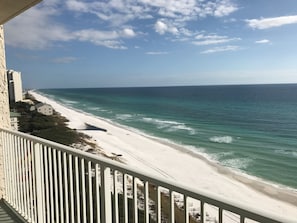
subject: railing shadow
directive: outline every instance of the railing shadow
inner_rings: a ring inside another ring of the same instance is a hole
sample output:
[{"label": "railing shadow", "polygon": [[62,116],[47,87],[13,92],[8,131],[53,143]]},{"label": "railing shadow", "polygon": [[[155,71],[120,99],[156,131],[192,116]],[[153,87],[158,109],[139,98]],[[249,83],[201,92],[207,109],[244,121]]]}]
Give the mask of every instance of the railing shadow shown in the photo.
[{"label": "railing shadow", "polygon": [[3,223],[22,223],[25,221],[23,221],[8,207],[2,199],[0,201],[0,222]]}]

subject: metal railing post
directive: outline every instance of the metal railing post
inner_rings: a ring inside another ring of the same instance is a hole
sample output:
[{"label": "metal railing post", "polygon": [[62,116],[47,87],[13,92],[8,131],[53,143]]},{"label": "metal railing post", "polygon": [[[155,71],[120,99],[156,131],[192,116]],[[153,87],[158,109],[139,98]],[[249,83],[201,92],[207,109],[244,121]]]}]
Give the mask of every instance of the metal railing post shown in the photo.
[{"label": "metal railing post", "polygon": [[109,223],[113,222],[112,221],[112,210],[111,191],[111,179],[110,168],[102,166],[100,166],[101,178],[101,191],[102,211],[101,209],[102,217],[102,222]]},{"label": "metal railing post", "polygon": [[43,160],[42,153],[41,149],[42,145],[38,143],[36,143],[34,144],[35,162],[35,173],[36,181],[35,179],[36,185],[36,198],[37,200],[35,205],[36,207],[37,217],[37,221],[38,223],[42,223],[45,222],[45,209],[44,190],[43,170],[44,169],[42,163],[43,165]]},{"label": "metal railing post", "polygon": [[[29,222],[35,223],[56,222],[82,222],[89,222],[108,223],[119,222],[119,208],[122,208],[122,214],[129,223],[133,219],[127,219],[128,215],[127,210],[134,207],[132,211],[134,222],[138,223],[138,200],[141,215],[144,215],[145,222],[149,222],[150,217],[156,217],[157,222],[161,222],[166,213],[160,213],[164,210],[163,201],[169,203],[169,211],[168,221],[173,223],[177,217],[181,217],[178,211],[184,210],[184,222],[189,223],[192,217],[198,218],[200,214],[200,222],[206,222],[208,217],[215,217],[216,222],[225,222],[231,217],[240,223],[252,221],[254,222],[277,223],[285,222],[290,223],[296,222],[296,220],[278,216],[273,213],[256,210],[252,207],[236,203],[226,199],[191,188],[172,181],[143,173],[128,166],[52,142],[22,133],[5,130],[0,128],[0,139],[2,136],[2,145],[4,150],[5,188],[5,201]],[[133,205],[128,205],[128,189],[131,185],[133,189],[132,196]],[[149,185],[157,187],[157,200],[149,190]],[[217,212],[214,216],[208,215],[209,206],[216,208]],[[157,216],[150,214],[151,202],[155,202],[155,208]],[[124,200],[124,205],[120,207],[118,196],[122,196]],[[112,207],[112,184],[114,188],[114,204]],[[117,178],[122,176],[122,182]],[[89,213],[88,208],[92,209]]]}]

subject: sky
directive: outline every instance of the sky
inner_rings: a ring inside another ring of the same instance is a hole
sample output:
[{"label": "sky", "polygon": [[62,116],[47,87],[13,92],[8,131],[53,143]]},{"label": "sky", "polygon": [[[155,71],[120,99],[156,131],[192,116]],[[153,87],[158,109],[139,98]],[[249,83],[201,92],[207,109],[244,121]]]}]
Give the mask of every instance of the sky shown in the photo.
[{"label": "sky", "polygon": [[127,87],[146,86],[206,85],[237,84],[287,83],[297,83],[297,0],[152,0],[45,0],[5,24],[5,35],[7,68],[22,72],[23,88]]}]

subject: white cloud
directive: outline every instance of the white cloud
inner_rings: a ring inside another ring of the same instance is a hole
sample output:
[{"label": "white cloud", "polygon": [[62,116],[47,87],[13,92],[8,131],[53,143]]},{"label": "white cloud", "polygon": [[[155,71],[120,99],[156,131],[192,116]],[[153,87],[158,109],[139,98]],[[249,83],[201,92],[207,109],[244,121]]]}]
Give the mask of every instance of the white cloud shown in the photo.
[{"label": "white cloud", "polygon": [[44,6],[46,7],[40,8],[33,8],[14,19],[7,23],[5,26],[6,44],[17,47],[32,49],[42,49],[48,47],[55,41],[68,41],[73,39],[70,32],[65,28],[63,26],[56,23],[51,20],[51,16],[55,16],[58,12],[55,8]]},{"label": "white cloud", "polygon": [[157,8],[158,10],[158,14],[165,17],[170,17],[174,18],[178,17],[182,15],[184,16],[188,16],[194,14],[196,5],[198,3],[194,0],[178,0],[180,1],[172,0],[166,0],[168,1],[160,0],[140,0],[140,2],[141,2],[148,5],[153,8]]},{"label": "white cloud", "polygon": [[133,29],[129,28],[126,28],[122,30],[122,36],[124,37],[131,38],[136,36],[136,34]]},{"label": "white cloud", "polygon": [[296,24],[297,22],[297,15],[293,15],[295,16],[283,16],[279,17],[267,18],[256,19],[246,20],[248,26],[254,29],[267,29],[275,27],[279,27],[285,25],[292,24]]},{"label": "white cloud", "polygon": [[73,11],[88,12],[89,10],[89,9],[88,5],[83,2],[78,1],[74,0],[71,0],[66,2],[66,6],[71,10]]},{"label": "white cloud", "polygon": [[163,0],[141,0],[151,6],[159,8],[159,15],[166,17],[176,18],[181,19],[186,17],[186,20],[194,20],[198,17],[203,17],[210,16],[219,17],[226,16],[237,10],[237,6],[229,0],[222,0],[218,1],[214,0],[205,1],[187,0],[178,0],[180,1],[172,0],[165,1]]},{"label": "white cloud", "polygon": [[229,1],[224,0],[226,1],[221,1],[221,3],[216,6],[214,10],[214,16],[219,17],[227,16],[228,15],[232,13],[237,10],[237,6],[236,6]]},{"label": "white cloud", "polygon": [[156,32],[162,35],[166,33],[170,33],[176,35],[179,33],[178,28],[174,26],[173,25],[168,23],[163,20],[158,20],[155,24],[155,26],[154,27]]},{"label": "white cloud", "polygon": [[135,32],[131,29],[127,28],[120,31],[105,31],[90,29],[82,30],[74,32],[73,34],[79,41],[83,41],[90,42],[96,45],[103,46],[110,48],[117,49],[127,49],[127,47],[123,45],[122,41],[120,40],[123,38],[130,38],[136,36]]},{"label": "white cloud", "polygon": [[[162,35],[166,32],[171,33],[175,35],[178,31],[178,29],[186,27],[186,21],[193,21],[200,17],[212,16],[215,17],[220,17],[229,15],[238,9],[232,0],[210,0],[206,1],[202,0],[159,0],[127,0],[95,1],[66,0],[66,4],[69,10],[80,13],[88,13],[96,15],[100,19],[105,21],[113,26],[119,27],[124,25],[127,23],[136,19],[152,19],[154,23],[155,23],[154,29]],[[166,19],[167,23],[164,25],[172,24],[166,30],[159,21],[154,21],[156,17]]]},{"label": "white cloud", "polygon": [[168,54],[168,52],[160,51],[149,51],[151,52],[146,52],[147,55],[164,55]]},{"label": "white cloud", "polygon": [[168,28],[166,24],[165,23],[161,21],[157,21],[155,24],[155,31],[162,35],[165,34]]},{"label": "white cloud", "polygon": [[97,40],[104,40],[117,39],[118,37],[118,33],[114,31],[100,31],[92,29],[88,29],[84,30],[81,30],[74,33],[74,34],[79,40],[83,41],[92,40],[96,41]]},{"label": "white cloud", "polygon": [[255,41],[255,43],[260,44],[265,44],[270,43],[270,40],[264,39],[262,40]]},{"label": "white cloud", "polygon": [[[35,7],[31,9],[9,22],[5,25],[6,43],[11,46],[29,49],[42,49],[53,46],[55,42],[80,41],[89,42],[99,46],[103,46],[114,49],[125,49],[127,48],[123,42],[123,39],[136,37],[137,33],[133,29],[128,27],[123,29],[105,30],[86,29],[82,30],[69,30],[62,25],[56,22],[53,18],[59,14],[59,8],[61,5],[53,0],[40,7]],[[74,5],[78,5],[77,1],[72,1]],[[83,8],[79,6],[78,8]]]},{"label": "white cloud", "polygon": [[212,35],[210,35],[198,34],[195,38],[196,41],[191,42],[195,45],[201,46],[206,45],[220,44],[229,42],[234,41],[242,40],[239,38],[230,38],[226,36]]},{"label": "white cloud", "polygon": [[[146,27],[152,27],[159,35],[169,34],[173,36],[167,38],[173,41],[193,41],[193,36],[198,32],[188,29],[187,24],[190,21],[194,21],[209,16],[216,17],[220,17],[228,15],[237,10],[237,6],[233,2],[233,0],[167,0],[116,0],[104,1],[90,0],[86,1],[80,0],[68,0],[64,1],[52,0],[48,0],[43,2],[38,6],[31,9],[9,22],[6,26],[6,43],[11,46],[33,49],[43,49],[48,47],[55,46],[58,42],[75,41],[87,41],[97,45],[103,46],[115,49],[126,49],[125,39],[130,38],[135,38],[142,33],[148,33]],[[70,11],[72,14],[76,13],[73,19],[79,19],[83,15],[91,15],[95,16],[99,19],[93,23],[102,25],[100,29],[96,28],[78,29],[74,30],[64,24],[57,22],[60,16]],[[138,20],[146,20],[146,25],[144,28],[140,26],[136,27],[134,22],[132,29],[129,23]],[[205,43],[195,43],[203,45],[208,44],[205,39]],[[227,42],[226,38],[225,40],[217,40],[215,41]]]},{"label": "white cloud", "polygon": [[201,54],[208,54],[220,52],[231,51],[237,51],[243,48],[240,48],[242,47],[236,46],[228,45],[230,46],[215,47],[201,52]]},{"label": "white cloud", "polygon": [[86,13],[96,15],[99,19],[104,21],[114,26],[118,27],[123,25],[132,20],[136,19],[153,18],[147,12],[146,6],[140,4],[136,1],[130,0],[113,0],[105,2],[103,1],[85,1],[71,0],[67,0],[66,5],[68,10],[79,13]]},{"label": "white cloud", "polygon": [[238,10],[238,8],[236,4],[235,4],[230,0],[221,0],[219,1],[200,1],[197,8],[196,6],[196,10],[197,14],[199,17],[205,17],[209,16],[220,17],[227,16],[234,12]]}]

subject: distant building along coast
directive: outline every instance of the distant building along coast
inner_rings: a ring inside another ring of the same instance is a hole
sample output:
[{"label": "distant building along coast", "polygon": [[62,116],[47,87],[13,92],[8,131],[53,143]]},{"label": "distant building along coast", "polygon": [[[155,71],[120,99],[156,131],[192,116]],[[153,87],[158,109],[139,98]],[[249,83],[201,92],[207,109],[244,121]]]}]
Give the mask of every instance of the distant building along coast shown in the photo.
[{"label": "distant building along coast", "polygon": [[9,101],[11,102],[15,102],[22,101],[23,98],[22,87],[21,72],[19,72],[12,70],[8,70],[7,73],[8,86],[9,96]]},{"label": "distant building along coast", "polygon": [[39,103],[36,105],[31,107],[30,111],[31,109],[31,111],[36,109],[37,112],[48,116],[53,115],[53,109],[51,105],[43,103]]}]

